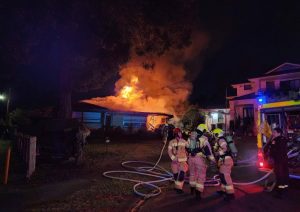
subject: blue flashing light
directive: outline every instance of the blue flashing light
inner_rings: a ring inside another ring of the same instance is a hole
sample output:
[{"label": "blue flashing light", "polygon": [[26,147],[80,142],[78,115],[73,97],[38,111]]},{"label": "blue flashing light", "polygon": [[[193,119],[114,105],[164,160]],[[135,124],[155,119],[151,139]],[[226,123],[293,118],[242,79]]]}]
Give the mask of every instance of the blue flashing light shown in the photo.
[{"label": "blue flashing light", "polygon": [[257,100],[259,104],[265,104],[266,102],[266,97],[263,95],[261,95],[257,97]]}]

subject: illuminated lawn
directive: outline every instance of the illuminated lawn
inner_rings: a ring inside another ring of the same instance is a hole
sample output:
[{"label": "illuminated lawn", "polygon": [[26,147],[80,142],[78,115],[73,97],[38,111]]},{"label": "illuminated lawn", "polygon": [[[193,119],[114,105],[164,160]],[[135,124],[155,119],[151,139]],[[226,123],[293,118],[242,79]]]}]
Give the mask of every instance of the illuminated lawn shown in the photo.
[{"label": "illuminated lawn", "polygon": [[[102,172],[110,170],[125,170],[121,165],[121,161],[132,160],[139,160],[155,162],[159,155],[160,149],[163,145],[161,141],[157,140],[136,141],[113,141],[106,150],[105,144],[100,144],[95,140],[86,146],[84,160],[83,164],[76,166],[71,163],[65,163],[58,165],[49,164],[41,166],[31,182],[32,187],[36,189],[49,194],[49,198],[45,197],[39,200],[34,198],[32,195],[33,201],[28,201],[28,208],[32,210],[44,210],[48,209],[53,210],[82,210],[121,211],[127,210],[134,206],[136,202],[141,198],[134,194],[132,188],[134,183],[108,179],[102,176]],[[166,153],[162,159],[162,165],[168,168],[169,162]],[[144,178],[137,178],[128,174],[121,175],[139,179]],[[47,184],[52,186],[44,188]]]}]

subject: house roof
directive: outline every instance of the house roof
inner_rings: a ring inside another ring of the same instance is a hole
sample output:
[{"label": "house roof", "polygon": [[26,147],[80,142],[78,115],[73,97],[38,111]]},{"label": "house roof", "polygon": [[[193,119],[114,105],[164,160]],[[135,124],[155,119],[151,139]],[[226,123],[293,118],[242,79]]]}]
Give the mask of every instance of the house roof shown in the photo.
[{"label": "house roof", "polygon": [[246,95],[235,97],[229,100],[229,101],[236,100],[242,100],[249,99],[253,99],[257,98],[257,95],[255,93],[251,93]]},{"label": "house roof", "polygon": [[247,79],[250,80],[247,82],[237,83],[230,85],[233,87],[239,85],[251,83],[251,79],[254,79],[268,77],[285,74],[296,73],[300,73],[300,64],[290,63],[286,62],[270,70],[263,75],[256,76]]},{"label": "house roof", "polygon": [[151,114],[156,115],[161,115],[171,117],[173,117],[173,115],[168,114],[164,113],[154,112],[147,112],[129,111],[125,111],[111,110],[107,108],[91,104],[84,102],[77,102],[72,105],[73,107],[73,111],[90,112],[113,112],[125,114],[125,113],[128,115],[147,115]]},{"label": "house roof", "polygon": [[287,72],[287,71],[291,72],[289,71],[300,71],[300,64],[289,63],[285,62],[287,63],[284,63],[280,65],[265,73],[265,75],[276,74],[283,74]]}]

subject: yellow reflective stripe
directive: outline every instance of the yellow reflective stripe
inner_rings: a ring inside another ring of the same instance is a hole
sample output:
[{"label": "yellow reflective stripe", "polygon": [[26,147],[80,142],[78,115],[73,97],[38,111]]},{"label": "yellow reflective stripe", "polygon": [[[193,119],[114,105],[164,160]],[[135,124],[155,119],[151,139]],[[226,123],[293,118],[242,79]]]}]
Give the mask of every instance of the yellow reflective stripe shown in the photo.
[{"label": "yellow reflective stripe", "polygon": [[235,190],[234,189],[233,185],[227,185],[229,186],[225,186],[225,187],[227,191],[231,190]]},{"label": "yellow reflective stripe", "polygon": [[210,155],[209,158],[211,161],[214,161],[215,157],[214,159],[214,156]]},{"label": "yellow reflective stripe", "polygon": [[178,143],[178,146],[186,146],[186,143]]},{"label": "yellow reflective stripe", "polygon": [[202,184],[196,183],[196,188],[204,188],[204,185]]},{"label": "yellow reflective stripe", "polygon": [[191,181],[189,182],[190,186],[195,187],[196,186],[196,182],[195,181]]},{"label": "yellow reflective stripe", "polygon": [[195,155],[199,156],[204,157],[206,156],[201,152],[200,152]]},{"label": "yellow reflective stripe", "polygon": [[182,189],[184,182],[176,181],[175,182],[175,187],[181,189]]},{"label": "yellow reflective stripe", "polygon": [[279,185],[278,188],[287,188],[289,186],[287,185]]},{"label": "yellow reflective stripe", "polygon": [[183,162],[187,161],[187,158],[178,158],[178,162]]},{"label": "yellow reflective stripe", "polygon": [[176,186],[177,185],[181,185],[183,183],[179,181],[175,181]]}]

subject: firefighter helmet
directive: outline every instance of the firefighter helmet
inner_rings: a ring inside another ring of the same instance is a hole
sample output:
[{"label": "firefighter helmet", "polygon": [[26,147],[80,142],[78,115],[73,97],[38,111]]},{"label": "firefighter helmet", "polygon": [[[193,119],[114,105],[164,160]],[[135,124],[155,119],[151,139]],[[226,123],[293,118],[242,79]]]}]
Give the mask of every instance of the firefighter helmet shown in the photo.
[{"label": "firefighter helmet", "polygon": [[[203,133],[206,131],[208,131],[208,129],[206,125],[204,124],[199,124],[197,128],[197,130],[201,131]],[[205,130],[205,131],[204,132],[204,130]]]},{"label": "firefighter helmet", "polygon": [[217,137],[221,137],[224,136],[224,131],[222,129],[218,128],[217,128],[213,130],[213,134]]}]

